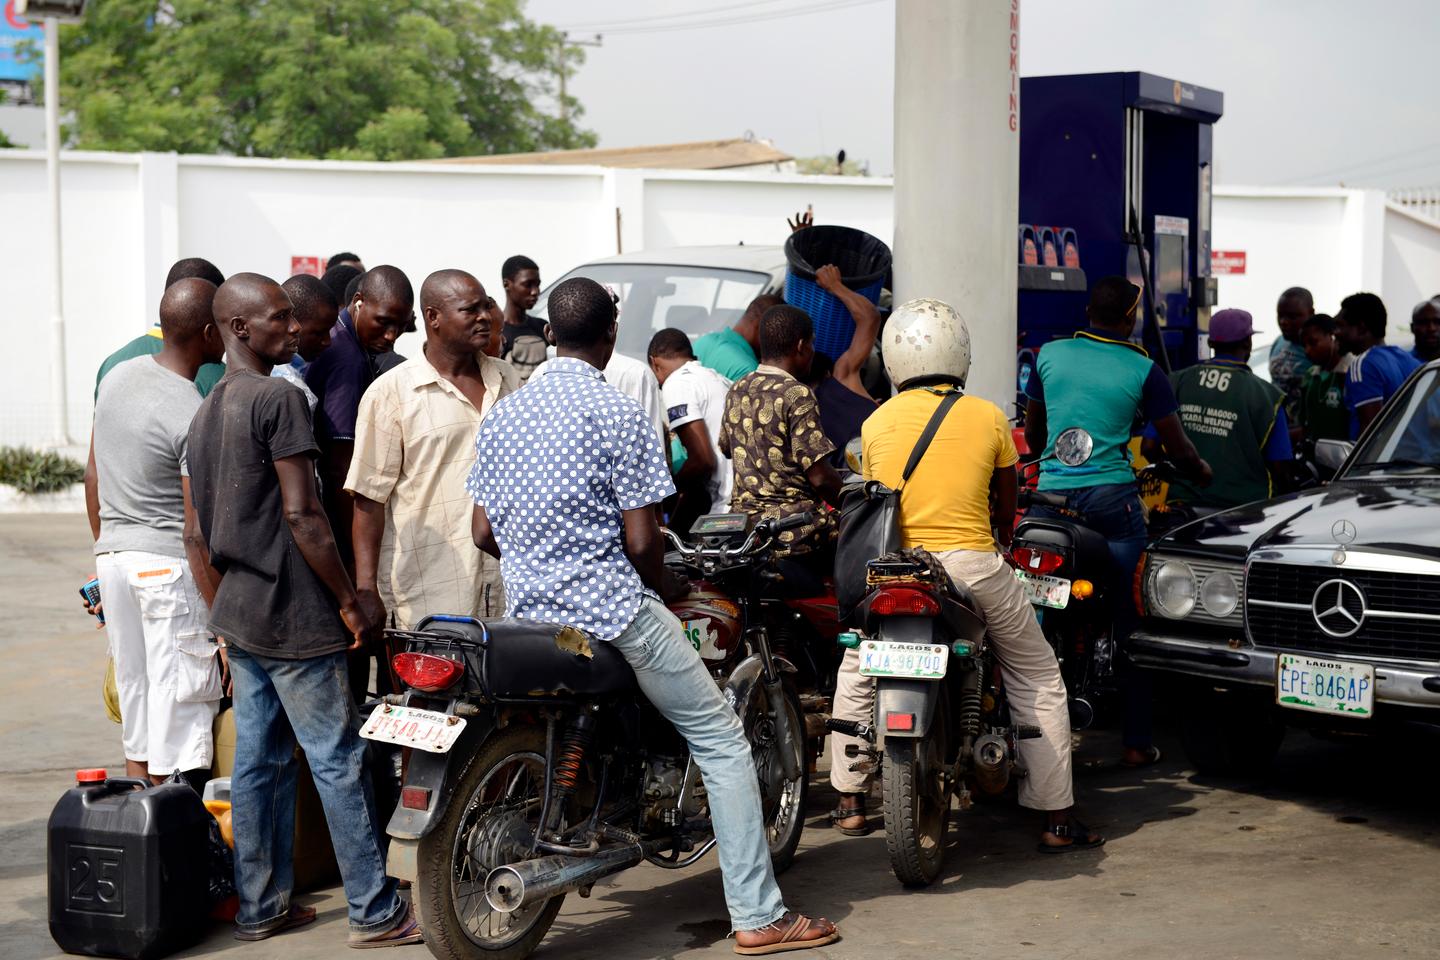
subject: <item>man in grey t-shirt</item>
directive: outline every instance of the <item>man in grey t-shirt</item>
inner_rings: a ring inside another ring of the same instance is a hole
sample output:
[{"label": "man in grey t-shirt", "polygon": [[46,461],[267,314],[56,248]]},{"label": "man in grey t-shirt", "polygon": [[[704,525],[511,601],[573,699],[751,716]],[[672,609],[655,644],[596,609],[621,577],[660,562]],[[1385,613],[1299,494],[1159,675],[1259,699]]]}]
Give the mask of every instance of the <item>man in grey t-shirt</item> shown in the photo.
[{"label": "man in grey t-shirt", "polygon": [[159,307],[164,346],[158,354],[130,359],[116,366],[99,385],[93,435],[98,488],[98,537],[95,544],[96,566],[120,703],[127,774],[161,782],[173,772],[209,768],[212,758],[212,723],[222,691],[216,650],[206,626],[208,611],[195,576],[210,577],[209,562],[203,554],[187,559],[185,528],[188,482],[181,478],[190,423],[202,400],[193,383],[201,364],[219,361],[224,351],[211,314],[216,287],[207,280],[192,277],[167,288]]}]

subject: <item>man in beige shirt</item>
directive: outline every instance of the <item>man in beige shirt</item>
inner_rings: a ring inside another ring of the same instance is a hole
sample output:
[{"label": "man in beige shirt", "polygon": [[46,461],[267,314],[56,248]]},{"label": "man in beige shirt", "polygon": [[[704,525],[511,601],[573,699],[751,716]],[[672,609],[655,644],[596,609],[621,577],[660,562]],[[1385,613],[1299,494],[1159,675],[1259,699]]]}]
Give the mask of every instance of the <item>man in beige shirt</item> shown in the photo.
[{"label": "man in beige shirt", "polygon": [[471,536],[471,503],[464,484],[475,458],[474,440],[480,423],[497,401],[519,388],[519,378],[509,364],[484,354],[492,334],[488,295],[476,278],[458,269],[432,273],[421,286],[420,303],[427,340],[421,356],[404,362],[373,383],[363,396],[359,409],[354,454],[344,488],[355,498],[353,533],[358,594],[366,613],[401,629],[411,629],[426,615],[444,613],[494,618],[503,615],[505,605],[498,561],[475,549]]}]

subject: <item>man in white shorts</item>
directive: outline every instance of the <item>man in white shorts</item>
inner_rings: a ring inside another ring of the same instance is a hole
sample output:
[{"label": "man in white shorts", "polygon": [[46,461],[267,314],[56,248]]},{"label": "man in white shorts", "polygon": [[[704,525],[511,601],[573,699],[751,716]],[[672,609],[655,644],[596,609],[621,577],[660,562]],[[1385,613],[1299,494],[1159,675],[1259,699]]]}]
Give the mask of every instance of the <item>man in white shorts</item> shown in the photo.
[{"label": "man in white shorts", "polygon": [[[174,772],[208,768],[213,758],[212,725],[223,689],[216,647],[206,627],[208,612],[187,557],[186,521],[187,484],[181,474],[191,419],[202,400],[193,383],[201,364],[218,362],[224,353],[211,313],[216,287],[207,280],[192,277],[168,287],[159,306],[164,345],[158,354],[130,359],[116,366],[99,385],[94,424],[94,448],[98,479],[99,534],[94,549],[103,610],[120,701],[127,775],[162,782]],[[193,559],[201,577],[212,575],[203,552]]]}]

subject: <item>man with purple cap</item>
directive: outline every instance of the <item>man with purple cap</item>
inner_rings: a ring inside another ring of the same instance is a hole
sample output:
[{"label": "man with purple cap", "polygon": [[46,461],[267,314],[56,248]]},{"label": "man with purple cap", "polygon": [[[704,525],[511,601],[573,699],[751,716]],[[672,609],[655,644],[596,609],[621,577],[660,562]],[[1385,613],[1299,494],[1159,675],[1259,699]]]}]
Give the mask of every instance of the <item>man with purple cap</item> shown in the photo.
[{"label": "man with purple cap", "polygon": [[1198,487],[1182,479],[1171,484],[1168,499],[1200,506],[1225,508],[1271,497],[1278,485],[1288,485],[1293,455],[1282,390],[1254,375],[1249,365],[1252,348],[1253,325],[1251,313],[1238,309],[1223,309],[1212,316],[1208,333],[1213,357],[1170,376],[1178,403],[1181,424],[1202,457],[1212,465],[1214,477],[1210,486]]}]

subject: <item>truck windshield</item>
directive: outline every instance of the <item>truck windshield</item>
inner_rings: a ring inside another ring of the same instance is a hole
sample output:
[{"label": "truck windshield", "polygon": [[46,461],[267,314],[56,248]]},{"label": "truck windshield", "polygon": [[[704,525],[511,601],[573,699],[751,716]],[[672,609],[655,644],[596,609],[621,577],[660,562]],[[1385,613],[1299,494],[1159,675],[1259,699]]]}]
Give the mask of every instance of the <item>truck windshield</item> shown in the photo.
[{"label": "truck windshield", "polygon": [[[566,274],[559,282],[580,275],[611,286],[620,296],[620,315],[617,351],[641,360],[645,359],[649,342],[655,331],[669,327],[680,328],[693,338],[732,325],[771,280],[766,273],[696,266],[612,263],[584,265]],[[540,318],[548,317],[548,296],[555,283],[544,290],[532,313]]]},{"label": "truck windshield", "polygon": [[1408,386],[1399,400],[1387,413],[1385,419],[1364,442],[1347,469],[1346,475],[1411,475],[1440,474],[1440,369],[1421,372]]}]

